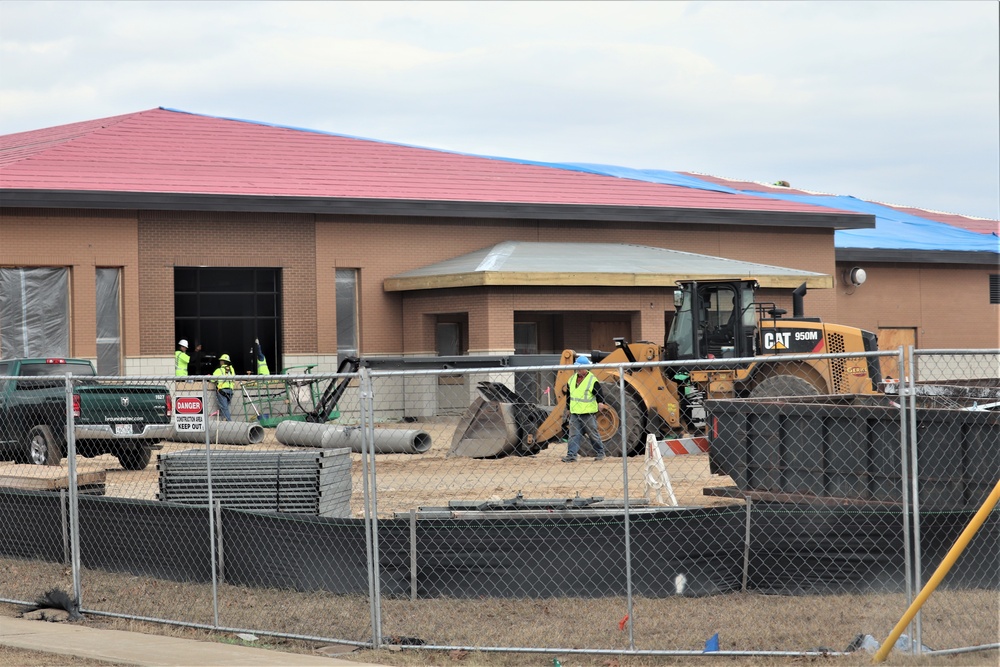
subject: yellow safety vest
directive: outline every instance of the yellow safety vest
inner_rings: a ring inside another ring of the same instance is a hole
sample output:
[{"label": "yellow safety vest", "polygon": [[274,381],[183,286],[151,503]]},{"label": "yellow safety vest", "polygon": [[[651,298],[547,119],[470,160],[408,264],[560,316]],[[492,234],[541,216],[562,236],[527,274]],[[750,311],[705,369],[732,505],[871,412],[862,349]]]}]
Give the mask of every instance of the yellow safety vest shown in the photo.
[{"label": "yellow safety vest", "polygon": [[235,380],[231,365],[227,370],[221,366],[213,372],[213,376],[221,376],[227,379],[213,380],[216,384],[218,390],[227,389],[234,389],[234,378]]},{"label": "yellow safety vest", "polygon": [[190,361],[190,356],[186,353],[178,349],[175,353],[175,376],[188,376],[188,365]]},{"label": "yellow safety vest", "polygon": [[592,373],[588,372],[583,381],[578,383],[578,376],[575,372],[568,380],[570,409],[571,414],[589,414],[598,412],[598,404],[594,390],[594,386],[598,379]]}]

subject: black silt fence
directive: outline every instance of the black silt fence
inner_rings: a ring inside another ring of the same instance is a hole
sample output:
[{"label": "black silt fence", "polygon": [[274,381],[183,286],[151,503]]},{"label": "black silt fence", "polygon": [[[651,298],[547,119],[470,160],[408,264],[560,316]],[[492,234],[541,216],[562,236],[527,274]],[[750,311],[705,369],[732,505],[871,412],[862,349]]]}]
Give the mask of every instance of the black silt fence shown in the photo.
[{"label": "black silt fence", "polygon": [[[625,594],[625,543],[622,517],[534,518],[503,517],[496,519],[423,519],[417,522],[417,581],[419,597],[595,597]],[[755,502],[752,507],[747,589],[786,594],[904,591],[900,510],[866,510]],[[328,591],[340,594],[368,594],[364,521],[222,510],[222,581],[246,586]],[[81,560],[85,567],[186,582],[211,582],[211,551],[208,508],[151,501],[81,497]],[[744,568],[745,507],[721,507],[634,514],[631,521],[633,590],[639,596],[658,597],[675,594],[674,577],[685,575],[685,595],[711,595],[741,588]],[[58,493],[0,492],[0,556],[63,562],[63,522]],[[953,568],[947,586],[1000,589],[1000,572],[993,553],[1000,537],[1000,513],[994,512]],[[410,595],[410,525],[406,519],[379,521],[382,592],[389,597]],[[926,581],[974,513],[958,510],[923,514],[920,532]]]}]

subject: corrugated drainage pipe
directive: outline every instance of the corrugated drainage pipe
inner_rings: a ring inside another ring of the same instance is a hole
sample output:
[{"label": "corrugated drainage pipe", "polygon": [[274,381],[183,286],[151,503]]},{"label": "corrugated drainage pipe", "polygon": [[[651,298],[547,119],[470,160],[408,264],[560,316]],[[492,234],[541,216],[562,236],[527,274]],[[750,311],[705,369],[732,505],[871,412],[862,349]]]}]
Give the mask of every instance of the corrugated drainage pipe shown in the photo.
[{"label": "corrugated drainage pipe", "polygon": [[[294,446],[317,447],[326,449],[347,447],[359,454],[362,450],[362,435],[360,427],[349,427],[288,421],[278,423],[275,433],[275,438],[284,445]],[[431,437],[426,431],[413,429],[400,429],[378,428],[374,430],[374,449],[376,454],[402,453],[407,454],[420,454],[430,450],[432,443]]]},{"label": "corrugated drainage pipe", "polygon": [[[210,420],[205,424],[209,432],[210,443],[241,445],[257,444],[263,441],[265,434],[263,427],[258,424],[243,422],[233,422]],[[203,444],[205,440],[205,432],[175,432],[173,440],[180,442],[190,442]]]}]

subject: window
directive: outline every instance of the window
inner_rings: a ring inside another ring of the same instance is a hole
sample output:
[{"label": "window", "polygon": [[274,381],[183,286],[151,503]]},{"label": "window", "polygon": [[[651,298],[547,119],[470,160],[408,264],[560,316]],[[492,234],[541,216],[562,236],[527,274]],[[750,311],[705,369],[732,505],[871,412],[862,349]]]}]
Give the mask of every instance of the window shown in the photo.
[{"label": "window", "polygon": [[514,326],[515,348],[515,354],[538,354],[538,325],[534,322],[521,323],[515,322]]},{"label": "window", "polygon": [[336,287],[336,315],[338,364],[346,357],[359,357],[358,314],[358,269],[336,269],[335,277]]},{"label": "window", "polygon": [[115,376],[121,374],[120,300],[120,278],[121,270],[117,268],[96,268],[96,316],[97,370],[99,375]]},{"label": "window", "polygon": [[991,304],[1000,304],[1000,274],[991,274],[989,277],[989,296]]},{"label": "window", "polygon": [[464,313],[438,315],[436,319],[435,340],[435,348],[438,356],[458,356],[467,354],[468,340],[467,342],[468,316]]},{"label": "window", "polygon": [[174,267],[175,342],[182,338],[189,340],[192,351],[197,344],[202,344],[201,356],[197,368],[189,367],[190,374],[211,374],[218,365],[217,358],[224,353],[229,354],[238,375],[256,369],[255,339],[259,339],[262,351],[272,370],[282,368],[282,296],[281,268]]},{"label": "window", "polygon": [[438,323],[436,333],[436,351],[439,356],[459,356],[461,347],[461,331],[459,323]]},{"label": "window", "polygon": [[69,332],[69,270],[65,268],[0,268],[0,355],[7,358],[30,357],[70,357]]}]

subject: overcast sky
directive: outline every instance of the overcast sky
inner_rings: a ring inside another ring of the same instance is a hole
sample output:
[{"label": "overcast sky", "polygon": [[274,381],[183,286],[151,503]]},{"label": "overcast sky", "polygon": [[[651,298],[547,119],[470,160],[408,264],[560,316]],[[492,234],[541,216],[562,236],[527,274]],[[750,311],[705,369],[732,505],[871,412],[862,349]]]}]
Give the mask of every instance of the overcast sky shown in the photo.
[{"label": "overcast sky", "polygon": [[472,153],[559,162],[587,162],[701,173],[764,182],[787,180],[793,187],[1000,219],[1000,5],[996,1],[728,2],[17,2],[0,1],[0,134],[164,107]]}]

